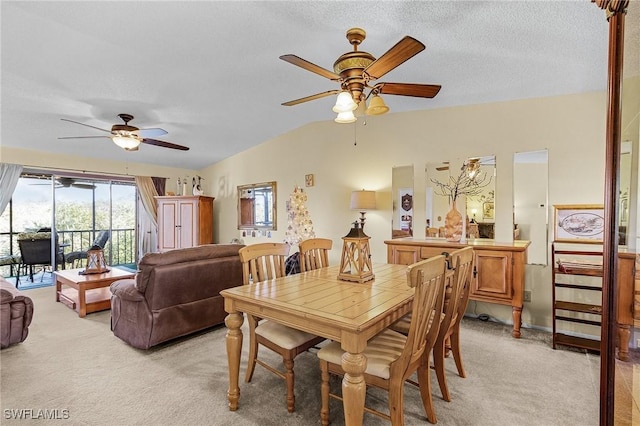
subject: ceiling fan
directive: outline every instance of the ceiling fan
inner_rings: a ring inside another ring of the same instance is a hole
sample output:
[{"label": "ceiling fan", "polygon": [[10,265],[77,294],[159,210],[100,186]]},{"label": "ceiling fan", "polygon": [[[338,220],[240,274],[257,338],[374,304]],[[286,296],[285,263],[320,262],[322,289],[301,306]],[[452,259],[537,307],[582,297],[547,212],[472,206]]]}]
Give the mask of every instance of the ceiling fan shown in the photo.
[{"label": "ceiling fan", "polygon": [[366,32],[360,28],[352,28],[347,31],[346,36],[349,42],[353,47],[353,51],[345,53],[336,60],[333,67],[334,71],[328,70],[292,54],[282,55],[280,59],[331,80],[340,83],[340,88],[282,103],[285,106],[291,106],[332,95],[339,94],[338,100],[333,110],[339,114],[336,122],[352,122],[356,120],[352,111],[359,107],[363,109],[366,107],[366,100],[371,97],[369,106],[366,110],[366,114],[377,115],[386,113],[389,109],[378,95],[383,94],[430,98],[436,97],[440,89],[440,85],[408,83],[391,83],[381,82],[371,85],[372,80],[376,80],[425,49],[425,44],[407,35],[377,59],[368,52],[358,50],[358,47],[366,37]]},{"label": "ceiling fan", "polygon": [[[87,183],[77,182],[76,178],[66,177],[55,177],[55,188],[67,188],[72,187],[82,189],[95,189],[96,187],[93,183]],[[27,176],[28,177],[32,177],[38,179],[43,179],[50,180],[50,178],[38,176]],[[34,183],[33,185],[52,185],[49,183]]]},{"label": "ceiling fan", "polygon": [[124,122],[124,124],[114,124],[110,130],[104,129],[72,120],[63,118],[61,120],[85,126],[109,133],[109,135],[95,136],[87,136],[59,137],[58,139],[102,138],[111,138],[115,144],[128,151],[137,151],[141,143],[185,151],[190,149],[188,147],[164,141],[158,140],[153,138],[168,134],[166,130],[159,128],[154,128],[140,129],[128,124],[134,117],[129,114],[117,114]]}]

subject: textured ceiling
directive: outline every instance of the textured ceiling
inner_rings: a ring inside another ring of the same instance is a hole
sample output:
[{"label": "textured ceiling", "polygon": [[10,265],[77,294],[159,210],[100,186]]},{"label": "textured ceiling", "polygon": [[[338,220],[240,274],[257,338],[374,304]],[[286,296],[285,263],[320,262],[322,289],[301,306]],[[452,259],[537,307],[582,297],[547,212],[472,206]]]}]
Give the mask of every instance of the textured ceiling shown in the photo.
[{"label": "textured ceiling", "polygon": [[[329,70],[338,56],[352,49],[345,37],[347,28],[362,27],[368,34],[360,48],[378,57],[407,34],[427,44],[427,49],[383,77],[380,81],[440,84],[442,89],[435,99],[385,96],[392,112],[425,109],[602,90],[606,89],[608,24],[601,9],[586,1],[536,1],[310,2],[106,1],[39,2],[1,1],[2,144],[45,151],[197,169],[213,163],[307,123],[333,119],[333,96],[291,107],[280,106],[282,102],[337,88],[334,82],[277,59],[280,55],[292,53]],[[106,129],[118,122],[117,113],[134,114],[133,126],[165,128],[169,133],[162,139],[191,147],[187,153],[142,144],[139,152],[125,152],[106,139],[61,140],[57,137],[100,135],[99,131],[59,120],[63,117]],[[636,0],[632,2],[626,25],[640,28]],[[626,42],[639,44],[637,31]]]}]

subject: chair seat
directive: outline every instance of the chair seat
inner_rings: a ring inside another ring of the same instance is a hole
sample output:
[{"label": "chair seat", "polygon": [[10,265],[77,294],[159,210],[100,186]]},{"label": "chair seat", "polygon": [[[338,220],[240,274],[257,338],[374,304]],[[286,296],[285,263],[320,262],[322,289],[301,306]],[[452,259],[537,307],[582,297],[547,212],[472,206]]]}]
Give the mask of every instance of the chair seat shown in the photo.
[{"label": "chair seat", "polygon": [[[367,366],[364,373],[384,379],[390,379],[390,365],[400,357],[405,346],[407,337],[402,334],[388,329],[386,329],[369,341],[363,354],[367,357]],[[332,342],[318,350],[317,356],[323,360],[333,364],[341,365],[344,352],[338,342]]]},{"label": "chair seat", "polygon": [[255,328],[255,333],[283,348],[289,350],[300,346],[309,341],[317,338],[317,336],[306,332],[294,329],[273,321],[264,320]]}]

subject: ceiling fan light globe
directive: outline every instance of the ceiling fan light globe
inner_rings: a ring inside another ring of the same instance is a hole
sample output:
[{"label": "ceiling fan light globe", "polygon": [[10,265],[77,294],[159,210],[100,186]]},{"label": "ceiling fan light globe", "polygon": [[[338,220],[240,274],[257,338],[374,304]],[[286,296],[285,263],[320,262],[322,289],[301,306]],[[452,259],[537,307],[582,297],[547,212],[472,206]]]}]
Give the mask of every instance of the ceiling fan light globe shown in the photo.
[{"label": "ceiling fan light globe", "polygon": [[354,115],[357,117],[362,117],[366,115],[367,106],[365,100],[361,100],[357,108],[354,112]]},{"label": "ceiling fan light globe", "polygon": [[344,112],[340,112],[334,121],[341,124],[352,123],[356,121],[357,120],[355,116],[352,111],[346,111]]},{"label": "ceiling fan light globe", "polygon": [[341,91],[338,95],[336,103],[332,109],[334,112],[339,113],[353,111],[357,108],[357,104],[355,103],[351,94],[346,91]]},{"label": "ceiling fan light globe", "polygon": [[366,111],[367,115],[381,115],[386,113],[389,111],[389,107],[385,104],[383,99],[378,95],[374,95],[370,102],[369,106]]},{"label": "ceiling fan light globe", "polygon": [[137,138],[130,136],[113,136],[112,139],[113,142],[120,147],[126,150],[135,150],[140,145],[141,141]]}]

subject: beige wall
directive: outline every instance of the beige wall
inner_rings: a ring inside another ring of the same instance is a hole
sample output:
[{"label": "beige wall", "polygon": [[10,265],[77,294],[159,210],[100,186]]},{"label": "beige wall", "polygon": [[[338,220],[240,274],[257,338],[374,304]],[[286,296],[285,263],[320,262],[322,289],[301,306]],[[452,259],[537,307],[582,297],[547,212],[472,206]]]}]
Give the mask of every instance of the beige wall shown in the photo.
[{"label": "beige wall", "polygon": [[[334,240],[331,263],[339,262],[342,240],[359,214],[349,209],[350,191],[363,188],[378,191],[378,210],[367,213],[367,233],[370,237],[373,262],[386,262],[386,241],[391,235],[392,203],[391,189],[392,167],[414,165],[414,206],[425,206],[425,164],[444,161],[460,164],[467,157],[495,155],[497,165],[495,215],[497,241],[511,241],[513,193],[513,153],[543,149],[549,150],[549,215],[551,219],[553,204],[603,203],[606,93],[594,93],[392,114],[360,120],[354,125],[338,125],[331,120],[309,124],[199,171],[171,168],[134,163],[109,162],[0,147],[0,161],[36,166],[77,170],[80,163],[87,170],[108,173],[161,176],[169,178],[167,189],[174,190],[176,177],[200,175],[204,177],[204,194],[216,197],[214,212],[214,234],[217,242],[225,243],[242,235],[237,229],[236,185],[275,180],[278,186],[278,230],[272,233],[272,239],[244,237],[245,243],[283,240],[287,223],[285,203],[295,185],[304,187],[304,174],[315,174],[315,186],[306,189],[309,198],[307,204],[317,235]],[[548,266],[528,265],[526,272],[526,289],[532,291],[532,302],[525,304],[523,323],[551,327],[551,273]],[[485,313],[508,323],[512,317],[510,307],[471,302],[469,308],[472,313]],[[425,223],[425,211],[414,208],[414,223]],[[393,109],[393,96],[386,101]],[[327,118],[332,114],[327,103]]]},{"label": "beige wall", "polygon": [[[339,262],[342,239],[359,213],[349,210],[349,197],[352,190],[365,188],[378,191],[378,210],[367,213],[366,234],[370,235],[373,262],[386,262],[386,239],[390,239],[392,212],[391,182],[393,166],[414,165],[414,206],[425,206],[425,163],[445,161],[460,165],[466,157],[495,155],[497,164],[495,216],[497,241],[512,240],[513,156],[515,152],[549,149],[549,214],[552,218],[552,204],[603,203],[606,93],[594,93],[393,114],[367,118],[365,126],[360,118],[355,125],[343,125],[328,121],[311,123],[204,169],[201,173],[209,183],[213,182],[213,193],[216,198],[215,217],[215,233],[218,242],[227,242],[242,235],[236,228],[236,185],[275,180],[278,185],[278,230],[272,233],[271,241],[282,241],[287,224],[285,202],[296,184],[304,187],[304,174],[315,174],[315,187],[306,188],[309,199],[307,204],[317,235],[334,240],[331,262]],[[548,266],[530,265],[526,272],[526,289],[532,291],[532,302],[525,305],[523,323],[551,327],[551,273]],[[505,321],[512,319],[510,307],[471,302],[469,308],[470,312],[485,313]],[[424,211],[415,208],[414,223],[425,223]],[[245,237],[247,244],[270,239]],[[393,97],[386,101],[393,109]],[[326,116],[331,117],[330,104]]]}]

